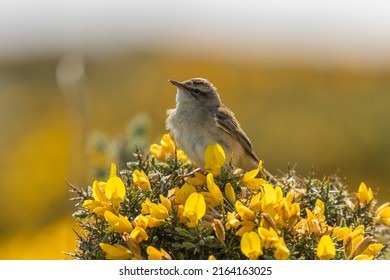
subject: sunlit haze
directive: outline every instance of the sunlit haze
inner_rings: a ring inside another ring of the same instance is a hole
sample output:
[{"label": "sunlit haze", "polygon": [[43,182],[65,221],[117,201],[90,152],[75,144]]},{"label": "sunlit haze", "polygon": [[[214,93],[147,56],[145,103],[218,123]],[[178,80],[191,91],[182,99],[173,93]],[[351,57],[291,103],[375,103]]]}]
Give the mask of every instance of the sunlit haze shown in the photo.
[{"label": "sunlit haze", "polygon": [[39,55],[62,53],[71,50],[79,50],[92,53],[102,51],[123,50],[145,46],[154,43],[164,50],[169,51],[204,53],[223,46],[224,51],[218,55],[234,55],[240,59],[259,54],[263,59],[269,55],[276,55],[283,59],[311,59],[329,62],[336,61],[352,61],[369,65],[382,66],[390,64],[390,2],[386,1],[226,1],[181,1],[177,0],[163,1],[113,1],[79,0],[57,1],[42,0],[34,1],[20,0],[16,1],[4,0],[0,12],[0,35],[2,39],[0,46],[0,60],[8,60]]}]

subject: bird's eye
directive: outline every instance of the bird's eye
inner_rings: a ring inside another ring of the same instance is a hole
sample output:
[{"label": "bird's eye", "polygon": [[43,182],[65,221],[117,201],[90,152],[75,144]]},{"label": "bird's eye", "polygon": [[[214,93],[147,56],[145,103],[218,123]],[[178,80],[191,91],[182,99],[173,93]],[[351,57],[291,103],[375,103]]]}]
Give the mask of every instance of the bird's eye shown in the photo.
[{"label": "bird's eye", "polygon": [[201,93],[202,92],[198,89],[196,88],[191,91],[197,95]]}]

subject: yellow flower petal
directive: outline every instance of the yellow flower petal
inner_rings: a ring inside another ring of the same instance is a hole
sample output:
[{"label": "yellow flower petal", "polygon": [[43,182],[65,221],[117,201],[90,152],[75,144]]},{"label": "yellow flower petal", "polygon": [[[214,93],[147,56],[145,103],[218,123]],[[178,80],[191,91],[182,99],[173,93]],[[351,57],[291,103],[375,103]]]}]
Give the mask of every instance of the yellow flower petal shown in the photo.
[{"label": "yellow flower petal", "polygon": [[349,229],[348,227],[335,227],[334,229],[333,227],[332,237],[336,237],[337,239],[337,241],[339,241],[343,240]]},{"label": "yellow flower petal", "polygon": [[138,244],[145,240],[148,240],[148,236],[144,228],[136,226],[132,231],[130,235],[130,238],[137,244]]},{"label": "yellow flower petal", "polygon": [[178,204],[184,204],[190,194],[196,192],[196,190],[194,186],[187,183],[186,183],[180,188],[175,187],[175,202]]},{"label": "yellow flower petal", "polygon": [[225,193],[226,197],[231,204],[234,204],[236,200],[236,196],[233,188],[231,184],[229,183],[227,183],[225,187]]},{"label": "yellow flower petal", "polygon": [[262,205],[263,211],[265,210],[267,206],[272,205],[274,205],[276,202],[276,194],[275,190],[273,186],[267,183],[263,185],[264,195],[263,194]]},{"label": "yellow flower petal", "polygon": [[135,186],[140,188],[143,190],[150,190],[150,183],[148,177],[143,170],[139,171],[140,170],[135,170],[132,175],[132,178],[134,182]]},{"label": "yellow flower petal", "polygon": [[105,194],[108,199],[115,205],[117,206],[123,201],[125,194],[126,190],[124,184],[121,179],[117,176],[116,175],[116,167],[114,163],[112,163],[111,168],[110,177],[107,182],[105,188]]},{"label": "yellow flower petal", "polygon": [[110,225],[109,229],[110,231],[114,231],[120,233],[126,233],[124,232],[130,233],[132,230],[132,226],[127,217],[125,217],[119,214],[119,216],[116,215],[109,211],[105,211],[104,216],[106,220],[109,224]]},{"label": "yellow flower petal", "polygon": [[108,202],[108,200],[103,190],[103,186],[105,188],[106,183],[102,182],[94,181],[92,188],[92,191],[93,197],[95,201]]},{"label": "yellow flower petal", "polygon": [[247,220],[243,220],[245,221],[240,222],[240,227],[238,231],[236,233],[237,236],[243,236],[244,233],[253,231],[256,225],[253,221]]},{"label": "yellow flower petal", "polygon": [[240,217],[244,220],[254,220],[256,216],[255,215],[253,211],[247,207],[243,205],[241,201],[237,200],[235,204],[235,208]]},{"label": "yellow flower petal", "polygon": [[366,255],[362,254],[360,255],[359,255],[353,258],[353,260],[371,260],[375,257],[371,255]]},{"label": "yellow flower petal", "polygon": [[159,250],[152,246],[148,246],[147,248],[148,260],[171,260],[171,256],[163,249],[162,248]]},{"label": "yellow flower petal", "polygon": [[241,181],[241,184],[253,190],[259,190],[264,183],[265,185],[266,181],[264,179],[260,178],[256,178],[256,177],[262,168],[262,161],[260,161],[258,167],[258,168],[248,172],[245,174],[244,175]]},{"label": "yellow flower petal", "polygon": [[188,183],[194,186],[202,186],[206,184],[206,176],[199,172],[195,172],[194,175],[194,177],[190,178],[187,179],[187,183]]},{"label": "yellow flower petal", "polygon": [[335,246],[330,236],[328,235],[323,235],[321,238],[317,248],[317,256],[322,260],[328,260],[334,258],[334,257],[336,253]]},{"label": "yellow flower petal", "polygon": [[164,205],[159,203],[160,204],[151,203],[150,208],[150,215],[155,218],[160,220],[168,218],[169,214],[168,215],[168,211]]},{"label": "yellow flower petal", "polygon": [[104,243],[100,243],[99,245],[106,255],[107,259],[118,260],[124,260],[131,259],[131,258],[133,255],[131,251],[127,248],[119,244],[111,245]]},{"label": "yellow flower petal", "polygon": [[370,255],[374,256],[378,254],[382,249],[385,246],[382,244],[373,244],[369,245],[367,249],[362,253],[366,255]]},{"label": "yellow flower petal", "polygon": [[263,227],[259,227],[258,229],[258,233],[261,239],[263,246],[263,247],[267,249],[275,246],[279,240],[279,236],[278,235],[273,228],[270,228],[269,230]]},{"label": "yellow flower petal", "polygon": [[161,145],[156,144],[152,144],[150,147],[150,152],[157,160],[165,162],[169,156],[173,156],[175,153],[175,147],[174,143],[169,134],[164,134],[160,142]]},{"label": "yellow flower petal", "polygon": [[223,196],[221,191],[219,187],[215,184],[214,179],[212,173],[209,173],[207,176],[207,185],[209,192],[211,195],[214,201],[214,203],[211,203],[210,207],[214,207],[218,205],[223,203]]},{"label": "yellow flower petal", "polygon": [[263,193],[259,192],[254,196],[253,197],[250,202],[249,208],[253,211],[260,211],[262,208],[262,204],[261,200],[263,196]]},{"label": "yellow flower petal", "polygon": [[259,259],[257,258],[263,254],[261,246],[261,241],[259,236],[256,232],[250,231],[252,232],[245,232],[242,236],[240,243],[240,247],[243,254],[247,257],[252,260]]},{"label": "yellow flower petal", "polygon": [[172,211],[171,201],[167,198],[162,195],[159,195],[160,200],[162,204],[167,210],[168,211]]},{"label": "yellow flower petal", "polygon": [[226,158],[225,155],[223,148],[218,144],[212,144],[207,147],[204,154],[205,162],[205,169],[210,171],[213,175],[217,175],[219,174],[222,167],[225,163]]},{"label": "yellow flower petal", "polygon": [[231,212],[228,212],[227,215],[227,224],[226,222],[225,227],[228,231],[231,228],[235,228],[239,227],[240,223],[241,222],[237,219],[236,218]]},{"label": "yellow flower petal", "polygon": [[290,251],[289,250],[285,244],[283,240],[284,239],[279,239],[279,242],[275,245],[276,249],[274,253],[274,255],[275,259],[280,260],[286,260],[288,259],[290,255]]},{"label": "yellow flower petal", "polygon": [[195,192],[189,195],[185,203],[184,208],[183,216],[189,219],[189,223],[187,223],[188,228],[189,227],[195,227],[199,220],[205,215],[206,211],[206,205],[204,197],[200,194]]},{"label": "yellow flower petal", "polygon": [[373,198],[373,193],[371,188],[367,188],[367,186],[362,182],[359,187],[357,195],[357,198],[362,205],[364,206],[371,202]]}]

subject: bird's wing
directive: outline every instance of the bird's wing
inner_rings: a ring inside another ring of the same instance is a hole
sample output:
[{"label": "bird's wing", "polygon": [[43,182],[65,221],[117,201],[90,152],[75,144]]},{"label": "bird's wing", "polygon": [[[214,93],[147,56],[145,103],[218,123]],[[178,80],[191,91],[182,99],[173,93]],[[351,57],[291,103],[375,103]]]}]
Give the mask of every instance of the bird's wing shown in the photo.
[{"label": "bird's wing", "polygon": [[241,128],[232,111],[222,104],[218,109],[218,111],[213,113],[217,126],[224,130],[227,133],[234,139],[242,145],[245,150],[255,161],[259,161],[255,153],[254,152],[252,144],[247,136]]}]

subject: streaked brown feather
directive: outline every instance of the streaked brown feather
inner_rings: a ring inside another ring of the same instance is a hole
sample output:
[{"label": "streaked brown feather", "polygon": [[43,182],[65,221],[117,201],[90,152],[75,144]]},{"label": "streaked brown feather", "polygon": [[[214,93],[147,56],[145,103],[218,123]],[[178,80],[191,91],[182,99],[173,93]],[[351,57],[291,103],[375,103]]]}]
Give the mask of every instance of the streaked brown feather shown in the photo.
[{"label": "streaked brown feather", "polygon": [[245,150],[255,161],[259,161],[255,153],[254,152],[252,144],[247,136],[241,128],[232,111],[225,106],[226,105],[221,104],[221,105],[218,109],[217,113],[214,113],[215,121],[216,121],[216,125],[222,129],[238,142],[240,143]]}]

